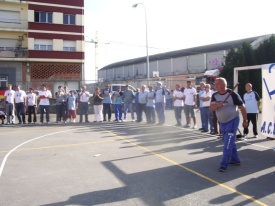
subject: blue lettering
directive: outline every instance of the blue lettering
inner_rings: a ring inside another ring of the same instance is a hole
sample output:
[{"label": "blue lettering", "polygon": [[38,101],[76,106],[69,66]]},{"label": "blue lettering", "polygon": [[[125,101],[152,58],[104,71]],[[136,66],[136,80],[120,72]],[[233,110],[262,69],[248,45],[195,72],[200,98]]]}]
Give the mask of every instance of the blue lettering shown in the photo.
[{"label": "blue lettering", "polygon": [[268,126],[268,131],[267,132],[268,134],[272,134],[271,130],[272,122],[270,122]]},{"label": "blue lettering", "polygon": [[266,122],[264,121],[262,126],[261,127],[261,131],[262,133],[266,133],[265,126],[266,128]]},{"label": "blue lettering", "polygon": [[274,121],[273,131],[273,135],[275,135],[275,123]]}]

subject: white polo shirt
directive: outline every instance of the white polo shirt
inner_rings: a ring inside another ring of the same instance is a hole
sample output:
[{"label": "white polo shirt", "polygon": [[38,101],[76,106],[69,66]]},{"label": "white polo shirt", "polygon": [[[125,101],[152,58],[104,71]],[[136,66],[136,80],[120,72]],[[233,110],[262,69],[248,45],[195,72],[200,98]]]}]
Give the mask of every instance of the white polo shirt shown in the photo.
[{"label": "white polo shirt", "polygon": [[81,91],[80,96],[80,102],[88,102],[91,95],[88,91],[85,91],[85,93],[82,93]]},{"label": "white polo shirt", "polygon": [[40,98],[39,106],[40,105],[45,105],[43,106],[50,105],[49,97],[50,99],[52,96],[51,91],[47,90],[43,91],[45,90],[41,91],[39,91],[39,97],[44,96],[49,98]]},{"label": "white polo shirt", "polygon": [[204,98],[209,97],[209,100],[207,101],[202,101],[202,106],[205,107],[209,107],[211,102],[212,95],[212,91],[210,89],[208,92],[204,91],[204,93],[200,96]]},{"label": "white polo shirt", "polygon": [[[174,106],[177,107],[182,107],[184,105],[183,100],[176,99],[174,102]],[[182,98],[183,98],[183,92],[176,90],[173,92],[173,97]]]},{"label": "white polo shirt", "polygon": [[25,91],[21,90],[19,91],[15,91],[14,95],[15,103],[21,103],[25,102],[24,99],[26,98],[26,94]]},{"label": "white polo shirt", "polygon": [[7,90],[6,92],[5,90],[4,96],[6,97],[6,101],[9,103],[14,103],[14,95],[15,91],[13,90]]},{"label": "white polo shirt", "polygon": [[195,105],[194,98],[194,97],[197,93],[196,94],[196,89],[194,88],[185,88],[184,91],[185,100],[184,104],[187,105]]}]

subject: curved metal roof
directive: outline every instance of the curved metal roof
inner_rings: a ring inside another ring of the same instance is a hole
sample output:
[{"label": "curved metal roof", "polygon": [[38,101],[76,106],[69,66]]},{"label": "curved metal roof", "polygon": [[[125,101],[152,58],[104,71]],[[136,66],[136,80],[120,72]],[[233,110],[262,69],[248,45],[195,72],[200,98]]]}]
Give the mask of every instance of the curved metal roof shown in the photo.
[{"label": "curved metal roof", "polygon": [[[167,59],[185,56],[188,56],[196,54],[211,52],[225,50],[227,50],[231,48],[236,48],[240,46],[244,42],[252,43],[253,42],[259,38],[268,36],[270,35],[262,35],[264,36],[260,36],[248,38],[237,40],[220,43],[196,47],[185,49],[179,50],[163,53],[152,55],[149,56],[150,60],[151,61]],[[146,56],[142,57],[141,57],[118,62],[108,65],[100,69],[100,70],[104,70],[114,68],[130,65],[146,62]]]}]

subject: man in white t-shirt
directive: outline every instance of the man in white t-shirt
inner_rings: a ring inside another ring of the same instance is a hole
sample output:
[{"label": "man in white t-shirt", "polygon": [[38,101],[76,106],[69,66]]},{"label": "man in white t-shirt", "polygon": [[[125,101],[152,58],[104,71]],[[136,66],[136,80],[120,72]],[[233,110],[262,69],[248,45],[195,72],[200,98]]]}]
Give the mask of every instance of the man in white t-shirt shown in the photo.
[{"label": "man in white t-shirt", "polygon": [[155,108],[158,118],[158,125],[163,125],[165,122],[165,115],[164,110],[166,101],[165,96],[165,92],[161,82],[158,82],[157,84],[157,88],[155,92],[156,96],[155,97]]},{"label": "man in white t-shirt", "polygon": [[[8,89],[9,90],[5,91],[4,97],[5,96],[4,104],[4,108],[6,109],[7,120],[7,124],[11,124],[10,123],[14,124],[14,115],[15,117],[14,108],[14,95],[15,91],[13,90],[12,89],[12,84],[8,84]],[[10,117],[12,118],[11,121],[13,122],[10,122]]]},{"label": "man in white t-shirt", "polygon": [[87,90],[86,86],[84,85],[83,84],[82,89],[79,95],[79,112],[80,118],[79,123],[82,123],[83,119],[83,114],[85,117],[85,122],[87,123],[89,122],[88,117],[88,106],[89,98],[94,95],[92,94],[90,94]]},{"label": "man in white t-shirt", "polygon": [[35,124],[37,120],[36,114],[37,104],[37,98],[35,93],[34,93],[32,88],[29,88],[29,94],[27,94],[27,102],[28,108],[27,106],[28,116],[28,123],[30,124],[32,121],[32,114],[33,116],[33,123]]},{"label": "man in white t-shirt", "polygon": [[248,129],[250,121],[252,122],[253,128],[254,138],[256,138],[258,137],[257,124],[258,115],[260,103],[260,98],[257,92],[253,91],[252,89],[252,85],[251,83],[247,83],[245,86],[247,93],[244,94],[243,99],[245,103],[246,112],[247,112],[248,127],[244,128],[244,136],[247,136],[248,132],[249,134],[249,129]]},{"label": "man in white t-shirt", "polygon": [[183,105],[184,105],[183,100],[183,96],[184,96],[182,91],[181,90],[181,86],[178,84],[176,84],[176,88],[173,93],[174,109],[175,116],[177,123],[175,126],[182,126],[182,114],[181,116]]},{"label": "man in white t-shirt", "polygon": [[[18,124],[26,124],[25,118],[26,106],[26,95],[25,91],[21,90],[21,86],[17,84],[16,89],[14,96],[15,107],[16,109],[18,121],[19,121]],[[22,119],[21,117],[22,115]]]},{"label": "man in white t-shirt", "polygon": [[[184,110],[186,118],[186,123],[185,127],[187,128],[191,127],[190,126],[191,119],[192,117],[194,125],[193,128],[194,129],[198,128],[197,127],[196,124],[196,119],[194,111],[194,109],[196,106],[196,97],[197,93],[195,88],[191,87],[191,81],[187,81],[187,88],[185,88],[184,93]],[[191,116],[191,118],[190,119],[190,114]]]},{"label": "man in white t-shirt", "polygon": [[202,113],[202,119],[204,123],[204,127],[202,131],[203,132],[209,132],[209,125],[210,127],[210,133],[213,133],[214,130],[213,125],[213,112],[209,110],[210,105],[212,96],[212,91],[210,89],[210,84],[206,84],[205,86],[205,90],[203,94],[201,95],[200,100],[201,102],[202,100],[202,108],[203,106]]},{"label": "man in white t-shirt", "polygon": [[43,124],[44,116],[44,110],[46,114],[46,121],[49,125],[50,121],[49,113],[50,105],[50,100],[48,99],[52,98],[52,94],[51,91],[47,90],[46,85],[44,84],[42,84],[41,89],[41,91],[39,91],[38,100],[39,98],[39,103],[40,119],[40,124]]},{"label": "man in white t-shirt", "polygon": [[200,112],[201,124],[202,125],[200,129],[199,127],[199,130],[204,130],[204,124],[205,124],[203,120],[203,103],[201,99],[201,95],[205,92],[205,84],[206,86],[205,82],[200,82],[200,90],[198,95],[199,101],[199,108]]}]

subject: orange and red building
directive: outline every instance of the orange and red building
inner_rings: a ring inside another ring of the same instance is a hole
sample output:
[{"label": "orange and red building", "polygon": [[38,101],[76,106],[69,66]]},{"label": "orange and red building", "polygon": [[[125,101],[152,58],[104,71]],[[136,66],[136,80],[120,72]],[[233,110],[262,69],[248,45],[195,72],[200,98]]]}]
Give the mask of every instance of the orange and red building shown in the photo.
[{"label": "orange and red building", "polygon": [[20,84],[26,90],[30,87],[36,89],[40,88],[41,83],[46,83],[52,92],[56,90],[58,85],[68,86],[72,88],[78,88],[84,74],[84,0],[75,0],[71,1],[63,0],[30,0],[26,1],[20,0],[0,0],[0,87],[6,87],[7,83]]}]

